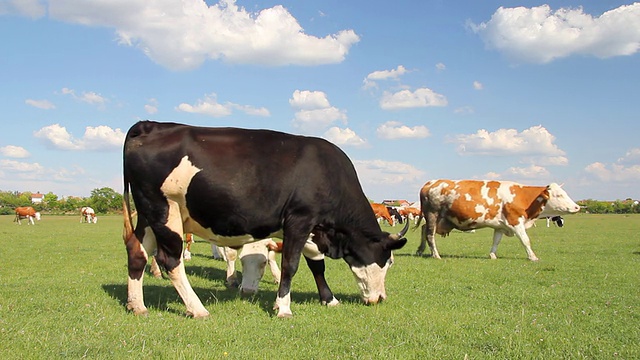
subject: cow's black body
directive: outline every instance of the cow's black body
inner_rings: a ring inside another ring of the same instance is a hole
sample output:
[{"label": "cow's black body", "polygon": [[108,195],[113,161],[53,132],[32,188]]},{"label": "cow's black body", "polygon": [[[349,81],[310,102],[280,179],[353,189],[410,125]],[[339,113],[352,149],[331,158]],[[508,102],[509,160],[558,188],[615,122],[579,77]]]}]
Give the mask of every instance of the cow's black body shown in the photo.
[{"label": "cow's black body", "polygon": [[[388,261],[392,250],[403,246],[407,242],[380,230],[370,206],[360,186],[354,167],[346,155],[333,144],[318,138],[298,136],[267,130],[251,130],[232,128],[209,128],[188,126],[180,124],[143,121],[134,125],[127,134],[124,147],[125,201],[130,187],[138,213],[135,237],[126,239],[129,256],[130,278],[141,277],[147,258],[141,252],[140,242],[148,225],[157,239],[157,261],[170,272],[181,264],[182,232],[192,232],[207,239],[210,235],[231,236],[250,235],[259,240],[282,230],[283,240],[282,280],[278,294],[278,298],[288,294],[292,277],[296,271],[304,243],[312,232],[320,251],[334,258],[344,258],[353,268],[375,263],[382,267]],[[199,170],[191,179],[185,191],[186,208],[181,211],[183,229],[176,229],[168,225],[170,213],[167,199],[178,201],[160,190],[163,183],[185,156]],[[324,271],[324,265],[309,265],[316,278],[322,300],[333,296],[318,271]]]}]

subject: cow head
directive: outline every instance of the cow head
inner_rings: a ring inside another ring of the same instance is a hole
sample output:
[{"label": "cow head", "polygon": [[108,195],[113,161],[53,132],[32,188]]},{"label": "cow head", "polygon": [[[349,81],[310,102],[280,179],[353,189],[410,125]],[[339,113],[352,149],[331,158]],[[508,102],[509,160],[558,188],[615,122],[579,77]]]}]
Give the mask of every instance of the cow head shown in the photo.
[{"label": "cow head", "polygon": [[548,193],[548,199],[541,215],[546,216],[558,215],[576,213],[580,210],[580,206],[575,203],[561,186],[555,183],[552,183],[547,186],[545,191]]},{"label": "cow head", "polygon": [[350,267],[360,290],[363,301],[367,304],[375,304],[386,298],[385,281],[387,271],[393,262],[392,250],[401,249],[408,241],[403,237],[407,232],[409,224],[407,221],[402,231],[397,234],[390,234],[386,232],[381,232],[373,239],[362,234],[353,234],[349,235],[340,231],[315,229],[313,241],[321,252],[332,258],[343,258]]},{"label": "cow head", "polygon": [[41,216],[40,212],[36,212],[34,218],[35,216],[35,219],[39,221],[40,219],[41,221]]},{"label": "cow head", "polygon": [[240,255],[240,259],[242,264],[242,281],[240,287],[241,294],[246,295],[252,295],[257,293],[259,285],[264,273],[269,260],[269,251],[272,251],[270,247],[276,247],[277,245],[273,240],[269,239],[262,240],[246,244],[243,247]]}]

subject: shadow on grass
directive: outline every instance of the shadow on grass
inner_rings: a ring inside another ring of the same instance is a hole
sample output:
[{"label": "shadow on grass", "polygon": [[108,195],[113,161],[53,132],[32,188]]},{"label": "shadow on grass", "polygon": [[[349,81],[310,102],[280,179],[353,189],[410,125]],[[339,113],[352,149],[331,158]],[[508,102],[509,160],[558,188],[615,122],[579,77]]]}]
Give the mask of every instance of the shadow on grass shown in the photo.
[{"label": "shadow on grass", "polygon": [[[263,290],[252,296],[241,296],[237,288],[211,288],[193,287],[194,290],[204,305],[210,312],[215,313],[216,311],[215,307],[217,303],[223,302],[234,301],[239,298],[255,303],[264,311],[274,316],[277,314],[273,309],[277,291]],[[181,312],[171,307],[170,304],[182,302],[177,292],[168,280],[166,285],[143,285],[145,305],[150,309],[183,315]],[[110,297],[119,302],[123,309],[127,306],[127,286],[125,282],[124,284],[103,284],[102,288]],[[294,287],[291,292],[292,308],[297,304],[315,302],[320,306],[319,295],[314,292],[296,292]],[[355,294],[342,294],[334,293],[335,297],[342,302],[351,302],[356,303],[361,302],[360,297]],[[214,272],[219,271],[222,275],[219,279],[224,283],[224,271],[208,268],[203,268],[207,272]],[[144,276],[150,276],[148,273]]]}]

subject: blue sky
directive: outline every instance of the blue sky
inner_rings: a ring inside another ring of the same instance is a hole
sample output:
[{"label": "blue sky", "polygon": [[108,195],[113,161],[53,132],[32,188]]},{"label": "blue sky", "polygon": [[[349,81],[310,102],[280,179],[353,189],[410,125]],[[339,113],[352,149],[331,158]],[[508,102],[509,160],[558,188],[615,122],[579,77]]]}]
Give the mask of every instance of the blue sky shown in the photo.
[{"label": "blue sky", "polygon": [[150,119],[199,125],[270,129],[325,138],[339,145],[354,162],[366,195],[373,200],[400,199],[417,200],[420,187],[432,178],[510,180],[536,185],[560,182],[574,199],[640,199],[640,54],[640,3],[617,1],[403,1],[302,1],[103,0],[0,0],[0,122],[0,190],[42,192],[65,196],[88,196],[93,189],[107,187],[122,191],[122,145],[125,132],[138,120]]}]

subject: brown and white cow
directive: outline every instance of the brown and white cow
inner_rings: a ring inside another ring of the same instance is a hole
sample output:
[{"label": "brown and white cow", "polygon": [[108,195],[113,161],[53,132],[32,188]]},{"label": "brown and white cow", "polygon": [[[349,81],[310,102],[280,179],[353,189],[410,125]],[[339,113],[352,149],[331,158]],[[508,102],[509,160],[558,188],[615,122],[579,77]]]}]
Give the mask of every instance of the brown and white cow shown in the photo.
[{"label": "brown and white cow", "polygon": [[36,225],[34,219],[39,221],[41,218],[41,214],[34,209],[35,208],[28,206],[30,207],[17,207],[15,210],[16,217],[13,221],[21,225],[21,219],[27,219],[28,224]]},{"label": "brown and white cow", "polygon": [[389,224],[389,225],[393,226],[394,224],[393,220],[386,205],[377,203],[371,203],[371,206],[373,211],[375,215],[378,220],[382,219],[386,220]]},{"label": "brown and white cow", "polygon": [[497,248],[503,235],[518,237],[525,248],[529,259],[533,261],[538,260],[530,245],[530,240],[525,230],[532,226],[538,217],[575,213],[581,209],[558,184],[552,183],[547,186],[527,186],[508,181],[450,180],[433,180],[425,183],[420,192],[422,215],[426,220],[426,225],[423,225],[421,242],[416,255],[421,255],[425,249],[425,243],[428,243],[434,258],[440,258],[435,241],[435,233],[446,236],[454,229],[465,231],[487,227],[494,228],[493,243],[489,257],[496,259]]},{"label": "brown and white cow", "polygon": [[90,223],[97,223],[97,217],[93,208],[89,207],[82,207],[81,210],[81,215],[80,222],[83,223],[83,222]]}]

